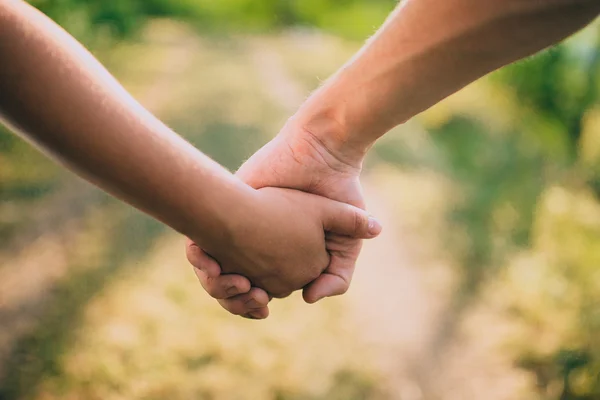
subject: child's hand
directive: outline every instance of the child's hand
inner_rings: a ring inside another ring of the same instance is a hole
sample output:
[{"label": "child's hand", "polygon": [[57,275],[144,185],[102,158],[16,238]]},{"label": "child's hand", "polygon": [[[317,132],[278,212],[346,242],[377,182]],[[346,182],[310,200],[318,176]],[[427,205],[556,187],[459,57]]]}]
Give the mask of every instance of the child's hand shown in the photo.
[{"label": "child's hand", "polygon": [[381,229],[377,221],[369,217],[367,213],[359,208],[295,190],[276,188],[264,188],[256,191],[257,199],[247,217],[234,223],[227,246],[210,250],[214,258],[219,261],[223,272],[240,274],[249,278],[253,285],[264,289],[275,297],[283,297],[316,279],[329,263],[328,244],[325,239],[325,232],[331,232],[357,238],[371,238],[377,236]]},{"label": "child's hand", "polygon": [[[329,251],[340,251],[339,242],[326,239],[325,231],[356,238],[372,238],[378,235],[381,229],[380,224],[361,209],[321,197],[294,190],[275,188],[264,188],[257,191],[253,211],[235,225],[230,233],[229,246],[210,250],[215,259],[219,261],[223,272],[239,274],[247,277],[249,281],[238,275],[224,275],[219,277],[219,266],[191,243],[188,247],[188,257],[194,265],[202,264],[202,270],[206,272],[197,271],[200,280],[212,296],[223,299],[239,293],[234,302],[227,300],[220,303],[234,314],[246,314],[251,307],[244,307],[248,303],[254,305],[255,317],[265,317],[265,307],[269,300],[267,294],[254,288],[250,292],[250,285],[265,289],[273,297],[284,297],[314,281],[329,265]],[[349,277],[332,275],[331,279],[346,281]]]}]

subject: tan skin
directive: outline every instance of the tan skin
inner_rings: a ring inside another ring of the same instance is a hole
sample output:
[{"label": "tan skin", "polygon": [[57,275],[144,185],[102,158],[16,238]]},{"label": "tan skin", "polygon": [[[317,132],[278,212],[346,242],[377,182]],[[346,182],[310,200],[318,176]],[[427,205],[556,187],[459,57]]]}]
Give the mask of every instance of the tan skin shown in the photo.
[{"label": "tan skin", "polygon": [[[562,40],[594,20],[600,11],[600,0],[404,0],[380,29],[351,60],[329,79],[305,102],[277,136],[242,166],[237,175],[254,188],[273,186],[298,189],[364,208],[359,179],[363,159],[374,142],[392,128],[404,122],[470,83],[494,70],[535,53]],[[312,303],[324,297],[344,293],[349,286],[360,244],[359,240],[339,239],[340,245],[332,255],[332,262],[322,275],[304,289],[304,300]],[[205,289],[214,295],[223,282],[234,279],[244,280],[241,276],[219,275],[219,265],[212,260],[207,259],[200,249],[188,246],[188,259],[194,266]],[[218,301],[228,310],[243,311],[242,297],[224,296]],[[265,301],[253,305],[267,307],[269,298],[254,288],[252,293]]]},{"label": "tan skin", "polygon": [[233,277],[227,295],[241,294],[244,306],[237,314],[263,319],[269,311],[261,305],[269,299],[265,291],[250,288],[250,282],[267,290],[273,296],[284,296],[316,279],[329,265],[332,251],[336,250],[337,242],[328,238],[329,232],[359,238],[374,238],[381,230],[380,225],[359,208],[296,190],[276,188],[252,189],[177,135],[136,102],[100,64],[79,43],[37,10],[20,0],[0,0],[0,119],[17,132],[66,166],[100,187],[160,220],[192,239],[220,261],[223,271],[244,275],[248,278]]}]

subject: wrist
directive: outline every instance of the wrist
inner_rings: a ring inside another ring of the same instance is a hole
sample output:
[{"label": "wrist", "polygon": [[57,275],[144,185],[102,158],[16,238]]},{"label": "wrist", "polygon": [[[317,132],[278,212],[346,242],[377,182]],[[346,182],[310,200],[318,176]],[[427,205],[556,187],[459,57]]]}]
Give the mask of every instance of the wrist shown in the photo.
[{"label": "wrist", "polygon": [[299,112],[290,119],[287,124],[293,127],[287,131],[302,135],[304,140],[308,141],[310,145],[320,149],[324,156],[331,157],[333,162],[356,169],[361,169],[363,161],[372,144],[368,142],[363,141],[358,133],[352,131],[349,126],[342,113],[337,110],[333,107],[321,107],[317,108],[309,107],[303,107]]},{"label": "wrist", "polygon": [[340,160],[355,167],[360,167],[367,153],[377,139],[383,135],[390,129],[406,120],[400,113],[394,113],[386,112],[386,98],[390,97],[378,86],[364,81],[360,67],[351,64],[337,72],[305,102],[292,119],[294,125],[308,133],[321,143],[333,155]]},{"label": "wrist", "polygon": [[251,219],[255,217],[257,206],[257,195],[255,190],[234,177],[219,177],[221,178],[215,187],[210,190],[203,189],[205,196],[197,196],[197,201],[192,213],[188,217],[184,234],[205,250],[211,254],[217,255],[230,250],[240,236],[254,224]]}]

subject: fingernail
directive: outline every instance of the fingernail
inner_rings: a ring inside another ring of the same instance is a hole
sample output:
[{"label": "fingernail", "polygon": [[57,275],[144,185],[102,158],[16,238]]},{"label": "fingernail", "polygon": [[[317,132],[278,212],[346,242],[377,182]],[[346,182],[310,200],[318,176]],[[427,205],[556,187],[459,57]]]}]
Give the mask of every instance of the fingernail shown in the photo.
[{"label": "fingernail", "polygon": [[226,294],[229,296],[233,296],[238,294],[239,292],[238,288],[234,286],[231,286],[226,290]]},{"label": "fingernail", "polygon": [[368,223],[368,234],[372,236],[376,236],[379,235],[382,229],[382,225],[381,224],[375,217],[369,216]]}]

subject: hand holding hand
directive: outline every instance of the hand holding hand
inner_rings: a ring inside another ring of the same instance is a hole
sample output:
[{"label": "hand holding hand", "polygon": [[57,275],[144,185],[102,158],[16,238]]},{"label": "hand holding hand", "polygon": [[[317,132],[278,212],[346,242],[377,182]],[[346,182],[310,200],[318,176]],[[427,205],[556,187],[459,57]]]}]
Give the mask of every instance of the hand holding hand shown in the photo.
[{"label": "hand holding hand", "polygon": [[[281,187],[301,190],[359,207],[364,209],[364,202],[359,181],[362,159],[349,157],[341,152],[335,152],[326,147],[322,141],[291,119],[278,136],[252,156],[240,169],[237,174],[242,180],[254,188],[273,187]],[[257,287],[250,289],[250,282],[241,275],[220,275],[219,265],[190,242],[188,246],[188,257],[205,289],[214,297],[218,298],[221,305],[234,314],[243,315],[253,313],[255,318],[264,318],[268,313],[267,305],[270,297]],[[355,236],[344,236],[343,232],[327,233],[327,248],[331,256],[326,270],[304,288],[303,294],[306,301],[312,303],[324,297],[342,294],[348,290],[362,241]]]},{"label": "hand holding hand", "polygon": [[[234,314],[246,314],[253,312],[252,316],[256,318],[266,317],[267,309],[262,307],[270,300],[267,293],[256,288],[250,290],[250,283],[266,290],[274,297],[285,297],[293,291],[301,288],[318,278],[330,262],[330,255],[340,251],[340,243],[335,234],[356,238],[371,238],[377,236],[382,228],[360,208],[295,190],[274,188],[263,188],[258,190],[253,215],[231,228],[231,242],[233,246],[211,251],[220,264],[223,272],[240,274],[249,279],[236,275],[218,275],[221,271],[218,264],[192,243],[188,243],[188,258],[195,264],[202,264],[203,272],[196,271],[206,290],[214,297],[225,298],[237,293],[245,293],[220,303]],[[326,236],[324,232],[336,233]]]}]

